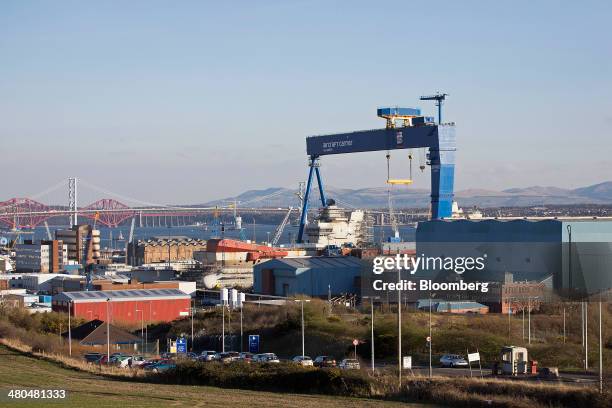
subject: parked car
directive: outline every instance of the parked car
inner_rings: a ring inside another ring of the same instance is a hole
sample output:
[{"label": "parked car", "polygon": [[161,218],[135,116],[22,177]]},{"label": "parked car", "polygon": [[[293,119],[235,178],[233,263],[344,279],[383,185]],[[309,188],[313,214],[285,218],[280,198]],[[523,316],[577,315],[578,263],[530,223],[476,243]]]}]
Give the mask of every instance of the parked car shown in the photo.
[{"label": "parked car", "polygon": [[159,359],[151,359],[144,361],[141,365],[140,363],[139,368],[146,369],[151,366],[156,364],[163,360]]},{"label": "parked car", "polygon": [[89,363],[94,363],[98,361],[102,356],[102,354],[100,353],[95,352],[91,353],[87,353],[84,355],[84,359]]},{"label": "parked car", "polygon": [[249,352],[241,352],[239,355],[239,360],[250,363],[252,361],[254,354]]},{"label": "parked car", "polygon": [[240,355],[240,353],[235,351],[231,351],[227,352],[218,353],[214,356],[216,361],[220,361],[226,363],[228,363],[239,359]]},{"label": "parked car", "polygon": [[176,358],[177,359],[186,360],[190,360],[194,361],[198,359],[199,356],[195,353],[191,352],[186,352],[188,353],[177,353]]},{"label": "parked car", "polygon": [[354,359],[344,359],[339,363],[339,368],[344,369],[355,369],[359,370],[360,368],[360,364],[358,360]]},{"label": "parked car", "polygon": [[266,363],[280,363],[280,361],[277,356],[273,353],[260,353],[262,354],[258,354],[254,355],[252,360],[253,362]]},{"label": "parked car", "polygon": [[313,365],[316,367],[324,368],[329,367],[336,367],[336,360],[329,356],[319,356],[314,360]]},{"label": "parked car", "polygon": [[123,355],[119,355],[115,356],[111,356],[110,362],[114,365],[121,367],[124,363],[127,364],[131,358],[133,356]]},{"label": "parked car", "polygon": [[443,355],[440,359],[440,362],[443,367],[451,367],[449,368],[458,367],[466,367],[468,366],[468,362],[460,355],[450,354],[445,354],[447,355]]},{"label": "parked car", "polygon": [[215,359],[215,355],[218,353],[215,351],[210,350],[206,351],[202,351],[199,357],[198,358],[199,361],[212,361]]},{"label": "parked car", "polygon": [[303,356],[299,355],[301,356],[295,356],[292,360],[293,362],[303,366],[313,366],[313,361],[311,357],[307,356]]},{"label": "parked car", "polygon": [[169,360],[163,360],[156,363],[146,367],[145,370],[147,370],[156,373],[167,371],[167,370],[176,368],[176,364],[173,361]]},{"label": "parked car", "polygon": [[147,360],[143,357],[145,356],[133,356],[132,359],[132,364],[131,362],[132,367],[138,367],[145,363]]},{"label": "parked car", "polygon": [[134,367],[134,368],[144,364],[145,360],[143,356],[125,356],[126,358],[121,359],[121,360],[118,365],[122,368]]}]

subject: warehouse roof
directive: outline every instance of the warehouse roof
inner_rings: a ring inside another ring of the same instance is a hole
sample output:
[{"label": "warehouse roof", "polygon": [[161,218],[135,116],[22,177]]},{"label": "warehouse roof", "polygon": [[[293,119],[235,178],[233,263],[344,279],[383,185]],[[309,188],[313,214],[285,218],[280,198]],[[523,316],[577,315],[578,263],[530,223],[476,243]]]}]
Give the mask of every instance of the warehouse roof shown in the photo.
[{"label": "warehouse roof", "polygon": [[[71,338],[74,340],[80,340],[80,344],[87,345],[97,345],[106,344],[107,338],[107,332],[106,334],[107,325],[101,320],[95,319],[72,329],[71,332]],[[140,338],[132,334],[113,325],[109,325],[109,338],[111,344],[133,344],[142,341]],[[68,337],[68,332],[62,333],[62,337]]]},{"label": "warehouse roof", "polygon": [[[485,308],[486,306],[477,302],[473,301],[456,301],[434,300],[432,298],[431,302],[432,310],[439,312],[445,312],[450,310],[473,309],[478,309]],[[429,310],[430,303],[430,299],[419,299],[418,301],[417,308],[420,309]]]},{"label": "warehouse roof", "polygon": [[312,269],[319,268],[331,268],[362,267],[362,261],[358,258],[347,256],[337,256],[335,257],[300,257],[276,259],[260,264],[267,269],[275,267],[278,268],[293,268],[297,269],[304,268],[308,268]]},{"label": "warehouse roof", "polygon": [[126,300],[145,299],[150,300],[167,299],[190,298],[189,295],[178,289],[136,289],[134,290],[91,291],[64,292],[54,296],[54,300],[79,302],[95,302],[104,301],[108,299],[112,301]]}]

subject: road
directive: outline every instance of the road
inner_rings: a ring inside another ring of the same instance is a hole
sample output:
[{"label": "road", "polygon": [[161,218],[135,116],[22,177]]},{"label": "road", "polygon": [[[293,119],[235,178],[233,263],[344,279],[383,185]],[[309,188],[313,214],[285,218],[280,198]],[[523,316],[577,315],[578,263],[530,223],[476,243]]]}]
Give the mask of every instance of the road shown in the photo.
[{"label": "road", "polygon": [[[599,380],[597,375],[580,373],[560,373],[560,380],[549,380],[535,377],[519,376],[515,377],[505,376],[498,376],[497,378],[513,380],[525,379],[546,382],[557,381],[576,384],[591,385],[597,384]],[[439,376],[458,377],[477,377],[481,376],[486,377],[491,376],[493,370],[486,368],[482,368],[482,374],[478,367],[466,368],[453,367],[453,368],[434,366],[432,369],[433,375]],[[413,366],[412,373],[418,376],[429,376],[429,366]],[[393,364],[374,364],[378,369],[386,368],[392,368]],[[406,374],[410,376],[410,370],[406,370]]]}]

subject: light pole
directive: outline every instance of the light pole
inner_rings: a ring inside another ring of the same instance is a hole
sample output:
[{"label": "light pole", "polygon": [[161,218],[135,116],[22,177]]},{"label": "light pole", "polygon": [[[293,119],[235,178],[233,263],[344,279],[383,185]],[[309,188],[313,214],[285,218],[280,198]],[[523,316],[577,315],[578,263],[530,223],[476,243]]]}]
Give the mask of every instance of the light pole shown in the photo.
[{"label": "light pole", "polygon": [[531,301],[532,299],[535,300],[540,298],[536,296],[537,297],[528,297],[528,343],[530,346],[531,342]]},{"label": "light pole", "polygon": [[68,336],[69,352],[69,356],[72,356],[72,350],[71,331],[71,318],[72,300],[69,300],[68,305]]},{"label": "light pole", "polygon": [[432,301],[431,294],[430,292],[429,303],[429,375],[430,379],[433,375],[432,364],[432,310]]},{"label": "light pole", "polygon": [[109,310],[110,298],[106,298],[107,304],[106,318],[107,324],[107,364],[111,363],[110,362],[110,312]]},{"label": "light pole", "polygon": [[195,306],[194,301],[192,298],[191,317],[191,350],[193,353],[194,349],[194,320]]},{"label": "light pole", "polygon": [[380,297],[378,296],[365,296],[362,298],[368,298],[370,299],[371,307],[371,365],[372,373],[376,372],[375,371],[375,355],[374,332],[374,300],[376,299],[380,299]]},{"label": "light pole", "polygon": [[525,338],[525,309],[524,300],[522,303],[522,339],[524,342]]},{"label": "light pole", "polygon": [[585,307],[584,309],[585,313],[584,322],[585,330],[584,334],[585,342],[584,340],[585,354],[585,371],[588,371],[588,301],[584,301]]},{"label": "light pole", "polygon": [[[402,332],[401,328],[402,324],[401,311],[401,290],[398,290],[398,383],[401,388],[402,378]],[[401,270],[402,269],[398,268],[398,283],[401,283]]]},{"label": "light pole", "polygon": [[602,331],[602,304],[600,296],[599,305],[599,383],[600,393],[604,394],[603,393],[603,362]]},{"label": "light pole", "polygon": [[508,337],[510,340],[511,336],[511,324],[512,306],[512,300],[515,298],[510,297],[507,302],[508,304]]},{"label": "light pole", "polygon": [[565,305],[563,305],[563,342],[565,345],[566,341],[566,312]]},{"label": "light pole", "polygon": [[145,346],[147,349],[147,350],[149,349],[148,344],[148,326],[152,320],[152,308],[151,301],[148,302],[149,306],[149,318],[147,321],[147,325],[145,328]]},{"label": "light pole", "polygon": [[141,336],[142,348],[142,352],[144,352],[144,311],[140,309],[136,309],[136,315],[139,311],[141,314]]},{"label": "light pole", "polygon": [[171,243],[170,232],[170,228],[168,225],[168,270],[172,269],[171,268]]},{"label": "light pole", "polygon": [[295,302],[299,302],[301,305],[301,321],[302,341],[302,358],[306,357],[305,356],[305,333],[304,312],[304,302],[310,302],[310,300],[308,299],[295,299]]},{"label": "light pole", "polygon": [[528,343],[530,346],[531,342],[531,321],[530,317],[531,307],[531,297],[528,297]]},{"label": "light pole", "polygon": [[[243,304],[241,299],[240,304],[240,351],[243,352]],[[241,296],[244,294],[242,293],[238,295]]]}]

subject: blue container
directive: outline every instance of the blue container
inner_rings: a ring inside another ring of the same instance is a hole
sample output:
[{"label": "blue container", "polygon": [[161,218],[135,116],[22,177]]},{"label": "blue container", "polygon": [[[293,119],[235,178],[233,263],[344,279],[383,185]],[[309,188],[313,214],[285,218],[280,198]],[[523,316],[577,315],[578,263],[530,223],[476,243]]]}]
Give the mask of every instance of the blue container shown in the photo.
[{"label": "blue container", "polygon": [[52,296],[50,295],[39,295],[39,303],[51,303],[52,301]]},{"label": "blue container", "polygon": [[390,107],[384,108],[377,108],[377,116],[393,116],[391,115],[400,116],[421,116],[421,110],[417,108],[412,108]]}]

